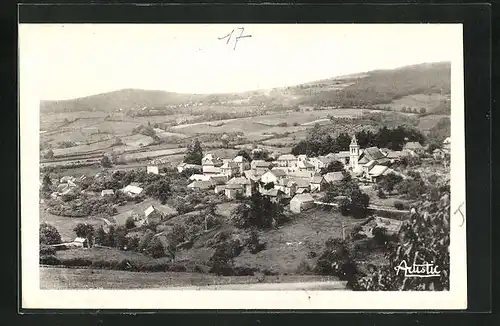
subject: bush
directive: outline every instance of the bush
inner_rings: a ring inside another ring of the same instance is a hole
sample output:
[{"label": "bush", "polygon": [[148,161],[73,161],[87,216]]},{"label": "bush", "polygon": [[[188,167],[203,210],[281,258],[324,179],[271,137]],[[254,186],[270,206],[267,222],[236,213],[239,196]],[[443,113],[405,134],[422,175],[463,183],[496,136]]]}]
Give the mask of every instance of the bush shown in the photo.
[{"label": "bush", "polygon": [[59,259],[56,256],[52,255],[43,255],[45,256],[40,255],[39,262],[40,264],[45,265],[61,265],[61,263]]},{"label": "bush", "polygon": [[387,197],[387,196],[383,190],[382,189],[378,189],[377,194],[377,196],[381,199],[386,199]]},{"label": "bush", "polygon": [[306,262],[308,261],[302,260],[300,264],[298,266],[296,270],[296,273],[300,275],[304,275],[311,274],[312,270],[311,266]]},{"label": "bush", "polygon": [[40,256],[55,255],[56,253],[56,249],[50,246],[45,245],[41,245],[39,251]]},{"label": "bush", "polygon": [[47,223],[41,223],[39,227],[39,243],[44,245],[48,245],[57,244],[61,243],[61,237],[59,233],[55,227]]},{"label": "bush", "polygon": [[135,222],[132,216],[131,216],[129,217],[128,217],[126,221],[125,226],[127,229],[131,229],[135,227]]},{"label": "bush", "polygon": [[399,210],[404,210],[405,208],[405,206],[403,202],[399,201],[395,201],[394,203],[394,207]]}]

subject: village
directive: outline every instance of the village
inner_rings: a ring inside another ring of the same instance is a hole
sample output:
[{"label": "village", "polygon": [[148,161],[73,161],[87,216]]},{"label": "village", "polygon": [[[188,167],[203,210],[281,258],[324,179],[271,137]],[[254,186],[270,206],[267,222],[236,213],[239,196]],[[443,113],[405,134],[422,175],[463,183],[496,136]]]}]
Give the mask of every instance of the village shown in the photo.
[{"label": "village", "polygon": [[[446,138],[442,146],[429,153],[428,149],[417,142],[407,142],[401,152],[377,147],[361,148],[353,134],[348,150],[310,158],[305,155],[284,154],[274,157],[262,154],[259,148],[242,152],[234,158],[222,158],[210,153],[203,155],[199,164],[181,163],[174,167],[166,160],[156,159],[149,162],[144,168],[131,171],[121,171],[117,169],[110,169],[95,176],[65,176],[59,179],[41,180],[42,191],[48,182],[54,190],[41,199],[41,203],[51,202],[51,214],[67,215],[53,209],[71,202],[71,209],[76,210],[97,198],[97,204],[93,204],[98,213],[84,211],[94,217],[86,222],[79,224],[74,228],[77,236],[73,241],[69,235],[59,242],[50,244],[55,251],[70,251],[76,248],[115,247],[117,243],[104,238],[125,228],[126,239],[121,241],[128,244],[117,245],[120,250],[133,250],[130,239],[134,238],[136,250],[147,251],[148,244],[140,244],[148,230],[153,230],[149,240],[161,239],[160,252],[156,257],[175,256],[168,248],[172,246],[168,235],[176,225],[168,222],[195,212],[221,217],[228,220],[215,222],[212,228],[207,226],[207,217],[191,235],[187,234],[173,242],[176,250],[189,249],[200,235],[207,234],[229,223],[239,203],[247,202],[256,195],[275,205],[287,215],[307,218],[308,212],[323,208],[339,210],[344,200],[357,200],[347,194],[334,193],[331,190],[344,184],[357,184],[361,190],[369,194],[361,220],[350,224],[349,232],[355,229],[359,237],[376,238],[377,228],[383,228],[388,236],[397,234],[403,222],[414,210],[411,206],[412,199],[403,204],[404,200],[390,201],[394,204],[390,207],[381,186],[381,180],[395,178],[401,180],[416,178],[403,173],[400,167],[403,159],[423,157],[433,165],[437,164],[446,170],[450,149],[450,138]],[[176,188],[187,198],[194,195],[202,198],[195,202],[185,200],[178,203],[160,197],[150,190],[152,184],[161,183],[167,176],[170,181],[168,197],[173,198]],[[148,182],[131,181],[121,187],[115,181],[111,182],[107,173],[114,177],[127,179],[126,175],[141,175],[140,179]],[[96,190],[88,180],[108,177]],[[342,221],[341,238],[345,240],[347,228]],[[215,213],[219,207],[229,207],[225,213]],[[78,217],[62,217],[66,219],[79,221]],[[177,188],[172,176],[178,177]],[[250,159],[253,157],[266,157],[266,159]],[[387,193],[392,191],[393,186],[388,186]],[[95,236],[101,229],[102,237]],[[183,232],[189,232],[189,224]],[[113,186],[106,189],[106,183]]]}]

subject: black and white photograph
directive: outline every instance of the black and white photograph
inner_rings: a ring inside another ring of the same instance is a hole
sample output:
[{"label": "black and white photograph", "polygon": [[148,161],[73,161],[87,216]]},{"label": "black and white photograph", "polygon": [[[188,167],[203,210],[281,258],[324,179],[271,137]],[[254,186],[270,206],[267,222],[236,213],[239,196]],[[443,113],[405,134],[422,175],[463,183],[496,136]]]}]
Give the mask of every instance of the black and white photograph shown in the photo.
[{"label": "black and white photograph", "polygon": [[34,308],[269,308],[463,308],[467,306],[462,25],[451,24],[19,24],[21,163],[21,193],[23,305]]}]

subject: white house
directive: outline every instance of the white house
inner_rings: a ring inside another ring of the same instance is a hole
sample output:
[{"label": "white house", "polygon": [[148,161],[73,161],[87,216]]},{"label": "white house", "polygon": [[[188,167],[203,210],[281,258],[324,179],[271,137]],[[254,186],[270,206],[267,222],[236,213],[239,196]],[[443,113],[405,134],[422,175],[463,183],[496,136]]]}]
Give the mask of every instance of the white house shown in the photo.
[{"label": "white house", "polygon": [[269,183],[273,182],[272,183],[276,184],[281,179],[286,177],[286,173],[282,170],[278,169],[272,169],[263,174],[260,178],[261,182],[265,184]]},{"label": "white house", "polygon": [[222,174],[222,169],[219,167],[218,167],[211,165],[204,165],[203,168],[203,174],[206,175],[218,175]]},{"label": "white house", "polygon": [[307,161],[303,161],[299,160],[296,164],[294,169],[300,172],[304,172],[308,171],[311,172],[315,171],[315,166]]},{"label": "white house", "polygon": [[277,184],[274,185],[274,188],[279,190],[291,197],[294,196],[297,190],[297,184],[291,179],[283,178],[285,179],[280,179]]},{"label": "white house", "polygon": [[105,189],[107,190],[103,190],[101,191],[101,195],[102,197],[106,196],[109,196],[114,195],[114,190],[112,189]]},{"label": "white house", "polygon": [[194,181],[209,181],[211,176],[209,175],[198,174],[194,174],[189,177],[189,180]]},{"label": "white house", "polygon": [[140,187],[138,183],[132,183],[123,188],[122,191],[130,196],[136,196],[142,193],[143,189],[143,188]]},{"label": "white house", "polygon": [[451,137],[447,137],[443,142],[443,147],[442,145],[444,151],[450,152],[451,150]]},{"label": "white house", "polygon": [[296,164],[297,160],[297,159],[294,155],[290,154],[283,154],[285,155],[280,155],[277,159],[277,163],[279,167],[292,167]]},{"label": "white house", "polygon": [[249,169],[250,168],[250,164],[246,158],[240,155],[234,158],[233,161],[238,166],[239,170],[239,174],[243,174],[244,171]]},{"label": "white house", "polygon": [[342,181],[344,178],[344,176],[342,172],[332,172],[328,173],[323,176],[324,178],[327,183],[334,183]]},{"label": "white house", "polygon": [[295,213],[301,213],[301,212],[311,208],[314,207],[314,198],[309,194],[297,194],[291,199],[290,204],[290,210]]},{"label": "white house", "polygon": [[148,165],[147,168],[147,173],[158,174],[159,174],[159,167],[156,165]]},{"label": "white house", "polygon": [[206,155],[202,159],[202,166],[209,166],[220,167],[223,163],[221,159],[213,154],[210,153]]},{"label": "white house", "polygon": [[237,188],[232,185],[239,185],[242,190],[242,194],[247,197],[251,196],[252,194],[252,182],[244,177],[237,177],[229,180],[226,185],[226,194],[228,189],[230,190],[234,190]]},{"label": "white house", "polygon": [[240,168],[237,163],[233,162],[226,162],[219,168],[221,169],[221,173],[228,176],[229,177],[231,177],[239,173],[240,173]]}]

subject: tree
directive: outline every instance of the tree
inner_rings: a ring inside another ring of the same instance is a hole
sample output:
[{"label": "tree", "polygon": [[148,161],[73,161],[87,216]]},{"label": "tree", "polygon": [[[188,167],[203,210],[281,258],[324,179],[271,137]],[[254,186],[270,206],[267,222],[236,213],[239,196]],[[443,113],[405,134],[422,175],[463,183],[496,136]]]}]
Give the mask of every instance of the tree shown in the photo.
[{"label": "tree", "polygon": [[122,250],[127,248],[127,245],[128,241],[126,237],[127,233],[127,230],[125,226],[120,226],[116,229],[115,233],[114,242],[114,247],[119,249]]},{"label": "tree", "polygon": [[196,139],[189,145],[188,145],[186,154],[184,158],[184,163],[191,164],[201,165],[201,161],[203,157],[203,154],[201,145],[198,139]]},{"label": "tree", "polygon": [[135,223],[133,217],[131,216],[129,216],[126,221],[125,223],[125,227],[128,229],[131,229],[135,227]]},{"label": "tree", "polygon": [[[399,233],[399,239],[394,249],[389,251],[387,256],[389,263],[381,268],[371,276],[358,278],[354,289],[372,291],[376,290],[393,291],[426,290],[449,290],[449,265],[450,257],[449,253],[450,235],[450,204],[448,192],[442,192],[439,201],[431,201],[425,200],[417,204],[414,212],[411,216],[409,221],[403,225]],[[422,278],[412,277],[414,278],[405,277],[405,273],[398,270],[404,260],[408,265],[429,263],[439,268],[439,273],[436,277]]]},{"label": "tree", "polygon": [[93,225],[85,223],[78,223],[73,230],[75,233],[77,237],[88,238],[94,235],[94,229]]},{"label": "tree", "polygon": [[380,187],[387,192],[392,192],[397,184],[404,180],[403,179],[400,175],[391,172],[391,173],[381,177],[378,182],[377,182]]},{"label": "tree", "polygon": [[166,249],[169,253],[173,261],[175,259],[177,251],[178,245],[184,242],[187,235],[187,231],[185,227],[183,225],[179,224],[174,224],[172,228],[166,235],[167,242],[168,244]]},{"label": "tree", "polygon": [[265,150],[254,150],[252,153],[253,160],[264,160],[268,159],[269,155],[269,153]]},{"label": "tree", "polygon": [[160,237],[154,237],[150,242],[147,247],[145,251],[147,255],[151,256],[153,258],[160,258],[165,256],[165,250],[163,244],[159,238]]},{"label": "tree", "polygon": [[165,204],[171,194],[171,186],[169,180],[165,179],[160,179],[148,185],[144,190],[146,195],[147,195],[159,200],[162,204]]},{"label": "tree", "polygon": [[338,135],[335,141],[338,151],[347,150],[348,150],[350,145],[351,139],[348,134],[344,133],[342,133]]},{"label": "tree", "polygon": [[215,251],[209,260],[210,267],[210,272],[215,273],[218,275],[231,275],[234,264],[234,258],[240,254],[241,250],[241,243],[237,240],[228,240],[217,245]]},{"label": "tree", "polygon": [[349,286],[354,282],[355,282],[358,271],[353,258],[353,249],[351,245],[348,241],[336,238],[329,238],[325,243],[325,249],[318,259],[315,269],[316,273],[324,275],[333,275],[339,277],[340,280],[348,281]]},{"label": "tree", "polygon": [[95,236],[94,243],[104,246],[106,245],[107,238],[106,240],[106,234],[102,225],[95,231]]},{"label": "tree", "polygon": [[227,134],[223,134],[223,136],[221,138],[222,143],[225,148],[228,148],[230,139],[229,140],[229,136]]},{"label": "tree", "polygon": [[419,109],[419,113],[421,114],[425,114],[427,110],[425,109],[427,108],[422,107]]},{"label": "tree", "polygon": [[142,236],[139,242],[138,250],[141,252],[145,251],[152,239],[154,235],[154,232],[148,229],[147,229]]},{"label": "tree", "polygon": [[105,168],[108,168],[112,166],[112,163],[110,159],[107,155],[103,155],[102,159],[101,160],[101,166]]},{"label": "tree", "polygon": [[344,165],[339,161],[333,161],[329,163],[325,168],[321,169],[321,174],[324,174],[332,172],[339,172],[344,171]]},{"label": "tree", "polygon": [[46,153],[45,151],[44,158],[47,159],[53,159],[54,157],[54,153],[52,149],[49,149]]},{"label": "tree", "polygon": [[245,158],[246,160],[250,162],[252,159],[250,154],[249,151],[245,150],[240,150],[239,152],[238,150],[237,156],[241,156]]},{"label": "tree", "polygon": [[57,229],[53,226],[47,223],[41,223],[39,227],[39,241],[40,245],[50,245],[57,244],[61,243],[61,237]]},{"label": "tree", "polygon": [[45,174],[42,181],[42,193],[48,194],[51,190],[52,182],[49,175],[47,174]]}]

